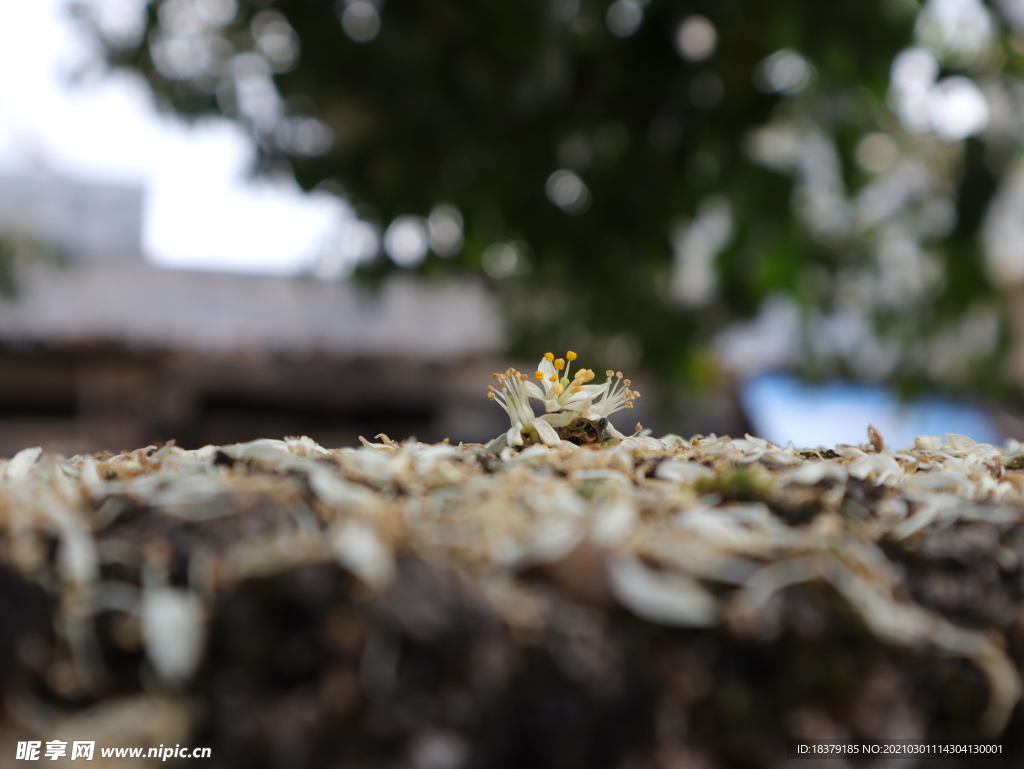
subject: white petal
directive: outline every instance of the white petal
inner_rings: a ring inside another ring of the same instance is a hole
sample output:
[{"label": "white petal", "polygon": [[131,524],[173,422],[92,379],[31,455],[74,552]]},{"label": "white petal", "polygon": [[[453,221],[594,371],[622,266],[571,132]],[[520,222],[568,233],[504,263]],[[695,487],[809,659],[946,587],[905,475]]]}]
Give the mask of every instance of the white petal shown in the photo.
[{"label": "white petal", "polygon": [[524,442],[522,436],[522,423],[518,422],[506,432],[506,444],[509,446],[522,446]]},{"label": "white petal", "polygon": [[592,408],[592,399],[584,394],[577,394],[563,404],[563,408],[584,414]]},{"label": "white petal", "polygon": [[89,584],[95,582],[98,575],[98,559],[95,546],[92,538],[88,533],[74,525],[70,524],[63,526],[62,536],[58,556],[61,572],[66,579],[81,585]]},{"label": "white petal", "polygon": [[141,609],[142,631],[146,652],[153,666],[162,678],[174,685],[184,683],[194,673],[201,659],[205,638],[205,631],[202,605],[195,595],[173,587],[145,591]]},{"label": "white petal", "polygon": [[269,439],[259,439],[253,441],[222,447],[222,451],[233,459],[245,461],[251,460],[258,463],[265,463],[274,467],[281,459],[291,458],[292,454],[287,444],[283,440]]},{"label": "white petal", "polygon": [[8,479],[15,480],[19,480],[27,477],[30,469],[42,453],[42,449],[38,447],[21,450],[11,459],[6,468],[5,474]]},{"label": "white petal", "polygon": [[538,418],[542,420],[555,427],[563,427],[568,425],[576,419],[580,415],[574,411],[572,412],[548,413]]},{"label": "white petal", "polygon": [[532,424],[535,427],[542,442],[549,446],[555,446],[560,443],[560,439],[554,428],[546,421],[542,417],[534,420]]},{"label": "white petal", "polygon": [[652,571],[633,558],[615,558],[609,562],[609,575],[612,591],[621,603],[638,616],[660,624],[683,627],[708,626],[715,624],[718,618],[718,607],[714,597],[695,580],[681,574],[672,574]]},{"label": "white petal", "polygon": [[703,479],[715,477],[715,471],[696,462],[673,460],[667,460],[657,465],[654,477],[679,483],[693,483]]},{"label": "white petal", "polygon": [[495,454],[500,454],[502,450],[507,447],[507,434],[502,434],[493,439],[485,445],[485,450]]},{"label": "white petal", "polygon": [[621,433],[609,422],[606,425],[605,431],[613,438],[620,440],[626,439],[626,436]]},{"label": "white petal", "polygon": [[103,483],[99,476],[96,466],[95,460],[90,456],[86,456],[83,460],[80,476],[80,479],[84,487],[91,493],[101,488]]},{"label": "white petal", "polygon": [[376,494],[364,485],[347,481],[322,466],[310,463],[306,468],[309,483],[312,491],[320,501],[329,507],[339,510],[354,510],[367,512],[375,510],[379,504]]},{"label": "white petal", "polygon": [[598,505],[593,514],[593,522],[591,532],[593,539],[599,544],[609,547],[613,547],[619,544],[632,532],[637,520],[636,504],[629,497],[620,496]]},{"label": "white petal", "polygon": [[542,401],[545,400],[546,394],[535,382],[527,381],[522,384],[524,390],[529,397]]},{"label": "white petal", "polygon": [[360,521],[350,520],[337,530],[333,539],[333,552],[343,566],[371,587],[379,589],[385,587],[391,580],[395,571],[394,559],[390,549],[386,547],[370,524]]},{"label": "white petal", "polygon": [[551,563],[561,560],[577,546],[584,536],[584,530],[580,521],[562,517],[547,517],[541,519],[532,529],[526,541],[522,543],[519,558],[519,566],[543,563]]},{"label": "white petal", "polygon": [[946,436],[946,442],[949,447],[954,450],[966,450],[976,445],[976,442],[972,439],[963,435],[947,433]]}]

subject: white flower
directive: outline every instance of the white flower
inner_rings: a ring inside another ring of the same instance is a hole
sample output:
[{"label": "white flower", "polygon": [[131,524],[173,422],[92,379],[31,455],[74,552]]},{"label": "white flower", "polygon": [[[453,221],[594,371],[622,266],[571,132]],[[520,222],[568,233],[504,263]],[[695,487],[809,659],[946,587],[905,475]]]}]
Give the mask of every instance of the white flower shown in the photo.
[{"label": "white flower", "polygon": [[608,378],[604,384],[598,387],[599,399],[595,394],[595,400],[585,412],[586,418],[596,420],[603,418],[607,419],[611,414],[624,408],[628,409],[633,407],[632,401],[640,397],[640,393],[630,389],[631,381],[623,378],[622,373],[609,370],[605,372]]},{"label": "white flower", "polygon": [[[567,427],[580,418],[598,423],[598,430],[620,440],[624,438],[608,421],[608,416],[623,408],[632,408],[632,401],[641,395],[629,388],[631,382],[619,372],[607,371],[607,382],[601,385],[587,384],[595,378],[592,370],[580,369],[569,379],[571,362],[577,358],[576,352],[568,351],[565,359],[555,359],[553,352],[546,353],[538,365],[533,381],[511,367],[503,374],[492,374],[499,387],[488,387],[488,396],[499,403],[509,416],[511,425],[506,434],[490,442],[486,448],[498,452],[507,447],[522,447],[527,439],[553,447],[561,441],[556,428]],[[544,404],[545,413],[537,418],[529,402],[531,398]]]},{"label": "white flower", "polygon": [[488,445],[489,450],[499,451],[505,446],[524,446],[524,435],[533,440],[538,440],[549,446],[555,446],[561,441],[554,428],[568,425],[578,416],[578,412],[547,413],[539,417],[535,415],[529,401],[530,397],[543,400],[543,394],[537,386],[529,381],[525,375],[512,368],[502,374],[491,375],[498,381],[498,388],[488,387],[488,397],[498,403],[509,416],[512,425],[505,435],[500,436]]},{"label": "white flower", "polygon": [[577,358],[576,352],[567,351],[566,360],[561,358],[555,359],[553,353],[547,352],[541,360],[535,373],[535,379],[540,383],[540,387],[534,386],[542,394],[532,396],[543,402],[547,413],[568,409],[583,413],[589,405],[590,400],[598,395],[604,390],[603,386],[585,384],[594,378],[594,372],[588,369],[579,369],[572,380],[568,379],[571,362]]},{"label": "white flower", "polygon": [[583,411],[583,417],[593,421],[605,420],[607,433],[614,438],[621,440],[626,437],[621,433],[608,421],[608,417],[619,410],[633,408],[632,401],[640,397],[640,393],[630,389],[631,381],[623,378],[622,373],[609,370],[605,372],[607,377],[606,382],[598,387],[599,391]]}]

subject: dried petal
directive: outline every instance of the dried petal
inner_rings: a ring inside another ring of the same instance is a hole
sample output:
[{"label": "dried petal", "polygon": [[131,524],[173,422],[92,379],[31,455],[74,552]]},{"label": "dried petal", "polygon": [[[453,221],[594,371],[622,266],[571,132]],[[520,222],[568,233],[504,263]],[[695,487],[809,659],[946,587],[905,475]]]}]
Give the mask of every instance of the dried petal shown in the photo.
[{"label": "dried petal", "polygon": [[613,593],[624,606],[640,617],[661,624],[683,627],[706,627],[717,623],[719,615],[717,602],[697,581],[683,575],[654,572],[633,558],[620,557],[611,560],[608,565],[610,582]]},{"label": "dried petal", "polygon": [[147,656],[156,671],[164,680],[173,685],[182,685],[194,674],[201,660],[205,639],[204,615],[202,604],[196,596],[186,591],[174,588],[157,588],[144,591],[141,609],[142,633]]}]

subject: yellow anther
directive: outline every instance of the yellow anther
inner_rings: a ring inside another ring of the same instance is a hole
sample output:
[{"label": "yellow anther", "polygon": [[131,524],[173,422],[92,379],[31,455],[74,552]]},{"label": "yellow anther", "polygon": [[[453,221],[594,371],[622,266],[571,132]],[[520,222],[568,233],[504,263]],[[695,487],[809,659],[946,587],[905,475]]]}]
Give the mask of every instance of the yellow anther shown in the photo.
[{"label": "yellow anther", "polygon": [[577,354],[573,351],[569,350],[571,351],[567,351],[566,356],[567,360],[573,361],[577,359]]},{"label": "yellow anther", "polygon": [[630,409],[634,407],[631,401],[627,401],[624,405],[624,408]]},{"label": "yellow anther", "polygon": [[496,397],[495,392],[491,391],[487,392],[487,397],[493,401]]},{"label": "yellow anther", "polygon": [[552,389],[555,395],[561,395],[564,391],[564,386],[560,383],[556,383]]},{"label": "yellow anther", "polygon": [[611,377],[613,376],[615,372],[612,370],[606,370],[606,372],[605,372],[607,377]]},{"label": "yellow anther", "polygon": [[561,370],[565,365],[565,360],[561,358],[557,358],[553,363],[556,370]]},{"label": "yellow anther", "polygon": [[558,376],[556,375],[550,375],[552,376],[548,377],[548,381],[553,382],[557,382],[558,380]]},{"label": "yellow anther", "polygon": [[575,386],[570,389],[571,393],[575,394],[583,391],[583,388],[580,386]]},{"label": "yellow anther", "polygon": [[539,370],[535,372],[535,379],[539,381],[544,379],[544,374],[543,372]]},{"label": "yellow anther", "polygon": [[642,424],[638,422],[635,427],[635,432],[640,433],[643,429],[643,428]]},{"label": "yellow anther", "polygon": [[631,380],[627,379],[625,379],[624,378],[623,383],[626,387],[629,387],[631,384]]},{"label": "yellow anther", "polygon": [[550,362],[554,360],[554,356],[552,352],[547,352],[543,355],[545,359]]},{"label": "yellow anther", "polygon": [[492,373],[492,379],[499,380],[502,378],[502,375],[498,373]]},{"label": "yellow anther", "polygon": [[620,379],[622,379],[623,375],[621,371],[616,371],[615,374],[616,377]]},{"label": "yellow anther", "polygon": [[519,381],[524,382],[528,380],[528,377],[524,374],[517,374],[517,377]]}]

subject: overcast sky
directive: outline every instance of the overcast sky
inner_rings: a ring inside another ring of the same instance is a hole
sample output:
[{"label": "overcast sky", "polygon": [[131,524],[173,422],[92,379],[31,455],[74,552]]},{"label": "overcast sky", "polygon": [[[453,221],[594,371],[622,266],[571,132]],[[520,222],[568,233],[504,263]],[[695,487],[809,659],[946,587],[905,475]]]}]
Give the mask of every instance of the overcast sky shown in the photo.
[{"label": "overcast sky", "polygon": [[284,274],[306,269],[331,231],[347,214],[338,202],[328,196],[306,196],[296,187],[249,182],[247,175],[253,149],[239,130],[223,120],[192,127],[157,113],[142,83],[122,74],[80,86],[69,84],[67,75],[83,55],[84,43],[64,9],[67,0],[14,0],[0,3],[0,174],[47,172],[92,182],[142,185],[146,191],[142,246],[147,258],[165,266]]}]

